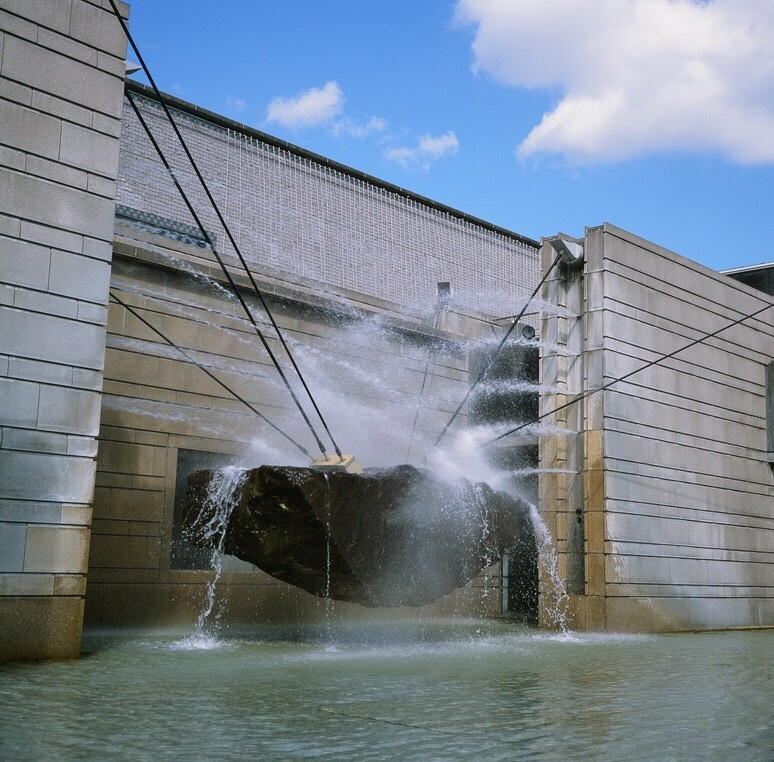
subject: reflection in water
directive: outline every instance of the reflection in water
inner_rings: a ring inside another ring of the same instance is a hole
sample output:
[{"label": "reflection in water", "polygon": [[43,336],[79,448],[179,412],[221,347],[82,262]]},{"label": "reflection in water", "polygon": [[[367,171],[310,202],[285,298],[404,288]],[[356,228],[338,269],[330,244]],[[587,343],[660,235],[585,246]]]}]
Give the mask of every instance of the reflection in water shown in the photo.
[{"label": "reflection in water", "polygon": [[185,650],[174,636],[96,634],[85,639],[90,655],[76,662],[0,666],[0,759],[120,758],[125,759],[447,759],[770,759],[773,746],[774,667],[769,655],[774,644],[774,631],[649,637],[543,633],[502,624],[412,622],[337,626],[333,644],[328,633],[269,628],[226,641],[216,641],[214,650]]}]

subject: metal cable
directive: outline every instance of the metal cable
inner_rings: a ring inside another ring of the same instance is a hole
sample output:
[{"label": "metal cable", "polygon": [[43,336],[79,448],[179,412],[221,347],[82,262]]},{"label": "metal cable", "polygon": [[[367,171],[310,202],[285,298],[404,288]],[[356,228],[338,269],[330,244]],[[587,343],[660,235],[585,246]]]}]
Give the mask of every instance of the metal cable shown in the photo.
[{"label": "metal cable", "polygon": [[292,444],[306,456],[311,459],[309,452],[272,421],[231,388],[185,350],[178,346],[159,329],[155,327],[136,310],[118,297],[112,288],[109,295],[114,301],[129,312],[164,341],[181,353],[186,360],[195,365],[236,399],[241,402],[266,423]]},{"label": "metal cable", "polygon": [[513,321],[510,327],[507,331],[479,374],[474,383],[470,386],[462,400],[441,432],[433,444],[433,448],[437,446],[465,404],[472,393],[477,387],[483,379],[493,363],[496,357],[519,322],[525,313],[530,304],[560,260],[562,255],[557,254],[554,260],[540,280],[522,309]]},{"label": "metal cable", "polygon": [[[114,0],[110,0],[110,4],[124,31],[126,36],[144,71],[158,100],[206,195],[234,249],[237,256],[249,279],[251,284],[263,307],[316,413],[338,456],[343,459],[342,453],[335,440],[284,338],[276,321],[237,244],[223,215],[195,161],[182,135],[137,46],[123,18],[120,14]],[[325,449],[321,446],[321,452],[326,456]],[[309,419],[304,414],[305,420]]]},{"label": "metal cable", "polygon": [[227,279],[229,284],[244,310],[274,365],[296,406],[313,436],[323,456],[328,457],[325,448],[280,365],[265,336],[259,327],[250,309],[222,259],[209,232],[207,231],[170,165],[160,146],[153,135],[131,93],[126,91],[127,98],[141,124],[182,198]]},{"label": "metal cable", "polygon": [[430,364],[435,345],[438,327],[443,308],[443,304],[439,304],[436,309],[435,319],[422,381],[414,416],[413,424],[409,441],[406,458],[409,460],[411,450],[421,407]]},{"label": "metal cable", "polygon": [[645,364],[638,368],[618,378],[612,380],[595,389],[584,392],[567,402],[539,416],[531,421],[522,424],[478,446],[482,447],[487,446],[523,429],[534,425],[542,420],[575,404],[599,392],[604,391],[616,384],[626,380],[638,373],[663,362],[690,348],[706,341],[729,329],[770,309],[774,304],[769,304],[758,310],[734,321],[711,333],[705,335],[671,352]]}]

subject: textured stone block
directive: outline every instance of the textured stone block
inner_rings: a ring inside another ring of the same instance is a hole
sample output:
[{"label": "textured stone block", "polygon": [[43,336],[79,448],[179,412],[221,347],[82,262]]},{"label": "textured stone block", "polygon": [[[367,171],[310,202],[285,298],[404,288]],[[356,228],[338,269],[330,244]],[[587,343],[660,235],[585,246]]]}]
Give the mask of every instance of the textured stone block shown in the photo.
[{"label": "textured stone block", "polygon": [[110,568],[153,568],[151,555],[148,546],[148,537],[134,537],[111,535],[99,535],[95,534],[92,540],[90,559],[91,566],[95,568],[105,567]]},{"label": "textured stone block", "polygon": [[109,240],[90,238],[85,238],[83,242],[83,254],[86,256],[108,262],[112,260],[112,247]]},{"label": "textured stone block", "polygon": [[90,437],[79,437],[69,436],[67,439],[67,454],[82,457],[96,457],[97,453],[97,439]]},{"label": "textured stone block", "polygon": [[160,491],[133,489],[112,489],[110,517],[116,519],[153,522],[162,520],[164,501],[164,493]]},{"label": "textured stone block", "polygon": [[89,529],[82,527],[54,527],[39,525],[27,526],[27,539],[23,571],[31,573],[51,572],[85,574],[87,567],[89,543]]},{"label": "textured stone block", "polygon": [[132,472],[138,474],[153,475],[153,447],[147,446],[140,446],[128,443],[102,441],[99,448],[98,461],[100,471],[125,473],[127,464],[131,464]]},{"label": "textured stone block", "polygon": [[[0,29],[7,34],[33,41],[36,40],[39,33],[39,26],[27,20],[11,14],[2,9],[0,12]],[[0,61],[2,52],[2,40],[0,40]]]},{"label": "textured stone block", "polygon": [[10,426],[32,428],[36,427],[39,399],[39,389],[37,384],[5,378],[0,378],[0,420],[4,426]]},{"label": "textured stone block", "polygon": [[[31,88],[19,84],[6,79],[0,76],[0,97],[28,106],[31,106],[33,101],[33,92]],[[0,45],[4,40],[6,35],[0,34]],[[0,57],[0,62],[3,60]]]},{"label": "textured stone block", "polygon": [[77,368],[73,368],[73,374],[72,385],[77,388],[92,390],[97,391],[101,391],[103,378],[99,371],[94,371]]},{"label": "textured stone block", "polygon": [[56,363],[65,363],[98,370],[102,368],[104,347],[104,329],[90,324],[80,324],[60,318],[0,307],[0,352],[13,356],[34,359],[43,359]]},{"label": "textured stone block", "polygon": [[84,603],[81,597],[6,597],[0,598],[0,621],[4,622],[0,630],[0,661],[78,658],[80,650]]},{"label": "textured stone block", "polygon": [[46,180],[50,180],[55,183],[80,190],[86,191],[88,186],[88,174],[82,170],[57,162],[33,156],[28,156],[25,165],[25,170],[28,175]]},{"label": "textured stone block", "polygon": [[38,31],[37,39],[37,43],[43,47],[79,61],[92,67],[98,67],[98,52],[93,48],[83,44],[74,39],[46,29],[41,27]]},{"label": "textured stone block", "polygon": [[71,434],[94,436],[98,435],[101,397],[98,393],[89,391],[51,386],[43,386],[40,390],[40,397],[38,417],[38,425],[41,429]]},{"label": "textured stone block", "polygon": [[89,192],[109,199],[114,200],[116,193],[116,181],[112,179],[106,178],[99,175],[91,174],[88,177],[87,188]]},{"label": "textured stone block", "polygon": [[12,238],[17,238],[22,237],[29,240],[29,236],[21,236],[21,230],[22,226],[21,222],[18,218],[10,217],[4,214],[0,214],[0,236]]},{"label": "textured stone block", "polygon": [[87,526],[91,524],[92,510],[91,506],[64,504],[61,508],[61,524],[70,524],[74,525]]},{"label": "textured stone block", "polygon": [[73,369],[69,366],[40,361],[15,358],[10,359],[8,376],[21,380],[36,381],[52,384],[68,386],[72,385]]},{"label": "textured stone block", "polygon": [[0,574],[0,596],[49,596],[53,594],[54,590],[54,575],[28,574]]},{"label": "textured stone block", "polygon": [[0,450],[0,498],[10,499],[63,501],[88,504],[91,500],[94,486],[95,463],[91,460],[55,455]]},{"label": "textured stone block", "polygon": [[86,585],[87,579],[85,575],[56,575],[53,579],[53,594],[59,596],[84,596],[86,591]]},{"label": "textured stone block", "polygon": [[[647,599],[619,598],[608,598],[606,599],[605,614],[606,627],[608,631],[617,632],[647,633],[653,631],[653,618],[650,604]],[[672,627],[671,629],[679,629]]]},{"label": "textured stone block", "polygon": [[61,126],[61,141],[59,157],[61,161],[87,171],[96,173],[110,177],[114,176],[118,161],[119,142],[115,138],[104,135],[93,130],[69,123],[63,122]]},{"label": "textured stone block", "polygon": [[77,234],[23,220],[20,224],[19,237],[27,241],[75,253],[81,253],[83,246],[83,238]]},{"label": "textured stone block", "polygon": [[67,454],[67,436],[41,431],[22,429],[6,429],[3,434],[3,448],[9,450],[18,450],[44,453]]},{"label": "textured stone block", "polygon": [[77,303],[70,299],[48,293],[19,288],[16,292],[14,300],[14,307],[22,311],[28,312],[43,313],[47,315],[73,319],[77,317]]},{"label": "textured stone block", "polygon": [[62,99],[39,90],[33,90],[31,97],[31,105],[35,109],[87,127],[91,125],[93,112],[88,109]]},{"label": "textured stone block", "polygon": [[0,521],[28,523],[59,523],[61,514],[61,506],[57,503],[25,501],[0,500]]},{"label": "textured stone block", "polygon": [[40,47],[28,41],[8,36],[5,41],[2,64],[2,75],[33,88],[108,114],[115,114],[121,99],[123,80],[103,73],[87,65]]},{"label": "textured stone block", "polygon": [[24,175],[0,168],[0,207],[8,214],[27,219],[33,219],[41,224],[108,240],[112,234],[114,208],[110,200],[95,196],[90,196],[76,189],[51,184],[42,179]]},{"label": "textured stone block", "polygon": [[0,572],[21,572],[23,568],[27,529],[24,524],[8,523],[0,523]]},{"label": "textured stone block", "polygon": [[79,0],[73,4],[70,33],[78,39],[123,61],[126,51],[126,38],[119,21],[111,10],[103,9]]},{"label": "textured stone block", "polygon": [[50,258],[50,249],[15,238],[0,238],[0,281],[9,284],[44,290],[48,287],[48,273]]},{"label": "textured stone block", "polygon": [[71,0],[59,0],[55,2],[48,0],[3,0],[4,9],[10,11],[16,15],[47,28],[53,29],[65,34],[69,32],[71,11]]},{"label": "textured stone block", "polygon": [[51,254],[51,265],[49,287],[51,292],[104,305],[108,298],[110,275],[110,264],[75,254],[53,250]]},{"label": "textured stone block", "polygon": [[84,302],[79,302],[77,314],[79,321],[93,323],[100,326],[104,326],[107,321],[107,307],[100,304],[95,304]]},{"label": "textured stone block", "polygon": [[27,164],[28,155],[23,152],[16,149],[0,146],[0,166],[19,171],[24,172]]},{"label": "textured stone block", "polygon": [[3,125],[3,141],[4,145],[23,151],[52,159],[58,159],[61,130],[61,121],[13,102],[0,100],[0,121]]}]

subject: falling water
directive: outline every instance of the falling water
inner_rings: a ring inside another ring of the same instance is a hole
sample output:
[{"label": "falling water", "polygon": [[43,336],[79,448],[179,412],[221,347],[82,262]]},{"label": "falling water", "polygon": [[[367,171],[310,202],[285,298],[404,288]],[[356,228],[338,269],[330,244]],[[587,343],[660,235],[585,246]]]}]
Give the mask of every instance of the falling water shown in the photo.
[{"label": "falling water", "polygon": [[228,467],[215,472],[208,486],[208,490],[203,506],[203,511],[214,508],[212,517],[204,529],[203,536],[206,539],[214,538],[214,543],[211,558],[212,578],[208,581],[206,602],[199,615],[192,635],[175,645],[181,647],[205,649],[215,647],[218,642],[213,633],[206,625],[208,619],[213,610],[215,601],[215,590],[222,571],[226,530],[231,515],[237,503],[236,495],[246,476],[246,470],[234,467]]},{"label": "falling water", "polygon": [[324,471],[323,475],[325,480],[326,490],[326,573],[324,595],[326,631],[330,649],[335,650],[333,643],[332,614],[333,602],[331,596],[332,574],[332,548],[331,525],[331,514],[330,485],[328,473]]},{"label": "falling water", "polygon": [[565,581],[559,573],[558,564],[558,555],[549,530],[534,504],[530,504],[530,518],[538,540],[540,565],[549,584],[543,585],[544,603],[544,609],[552,625],[558,628],[561,633],[566,635],[569,631],[568,616],[568,609],[569,597],[567,593]]}]

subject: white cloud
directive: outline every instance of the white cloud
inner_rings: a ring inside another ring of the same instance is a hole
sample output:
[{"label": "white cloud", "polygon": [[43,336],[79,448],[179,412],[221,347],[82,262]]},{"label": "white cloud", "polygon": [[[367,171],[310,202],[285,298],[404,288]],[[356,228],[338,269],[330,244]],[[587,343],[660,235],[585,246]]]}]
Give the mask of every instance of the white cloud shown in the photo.
[{"label": "white cloud", "polygon": [[736,163],[774,163],[774,0],[490,0],[458,0],[457,18],[476,27],[473,45],[475,71],[488,73],[503,83],[519,87],[559,89],[561,100],[524,139],[517,150],[521,158],[542,153],[558,153],[577,163],[613,161],[655,151],[684,150],[718,151]]},{"label": "white cloud", "polygon": [[454,131],[449,131],[443,135],[436,137],[426,134],[419,138],[415,147],[395,146],[387,148],[384,153],[386,158],[396,161],[406,167],[418,166],[423,169],[428,169],[432,161],[439,159],[448,154],[456,154],[459,148],[459,142]]},{"label": "white cloud", "polygon": [[248,104],[246,100],[242,98],[230,96],[226,98],[226,105],[229,110],[235,112],[239,112],[243,111],[247,108]]},{"label": "white cloud", "polygon": [[335,81],[329,81],[321,88],[311,88],[293,98],[277,97],[270,102],[267,111],[267,121],[277,123],[287,127],[300,127],[313,126],[329,122],[341,113],[344,101],[343,91]]},{"label": "white cloud", "polygon": [[375,133],[380,133],[387,130],[387,120],[381,117],[370,117],[367,122],[363,123],[356,122],[349,117],[346,116],[332,124],[332,133],[337,136],[343,133],[352,137],[359,138],[363,138]]}]

